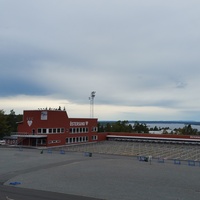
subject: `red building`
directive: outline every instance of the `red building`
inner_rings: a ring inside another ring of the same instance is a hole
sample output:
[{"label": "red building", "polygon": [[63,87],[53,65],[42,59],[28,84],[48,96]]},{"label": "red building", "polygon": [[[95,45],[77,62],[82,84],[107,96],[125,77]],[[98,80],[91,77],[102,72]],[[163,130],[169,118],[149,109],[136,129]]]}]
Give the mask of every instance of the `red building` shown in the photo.
[{"label": "red building", "polygon": [[98,122],[96,118],[69,118],[66,111],[60,110],[45,109],[41,110],[28,110],[24,111],[23,117],[23,121],[18,123],[18,130],[17,134],[5,138],[6,144],[11,145],[18,145],[40,147],[42,146],[45,147],[59,146],[85,143],[102,141],[107,139],[110,140],[140,141],[155,142],[163,142],[168,143],[172,142],[179,143],[185,143],[200,144],[200,136],[178,135],[169,135],[161,134],[163,135],[148,134],[126,133],[99,133],[97,128]]},{"label": "red building", "polygon": [[93,142],[104,140],[106,139],[106,134],[98,134],[98,130],[97,126],[98,122],[96,118],[69,118],[66,111],[60,110],[56,110],[47,109],[43,110],[28,110],[24,111],[23,116],[23,121],[18,123],[17,142],[18,145],[34,146],[38,147],[39,146],[48,146],[46,147],[55,146],[60,146],[68,144],[75,144]]}]

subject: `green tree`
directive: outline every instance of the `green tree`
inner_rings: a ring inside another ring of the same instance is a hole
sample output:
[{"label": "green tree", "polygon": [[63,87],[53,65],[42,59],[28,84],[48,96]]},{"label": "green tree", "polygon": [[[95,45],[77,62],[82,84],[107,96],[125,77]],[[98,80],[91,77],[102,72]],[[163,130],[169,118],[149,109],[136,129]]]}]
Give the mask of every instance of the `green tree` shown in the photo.
[{"label": "green tree", "polygon": [[7,124],[5,113],[3,110],[0,110],[0,139],[1,139],[6,135],[8,134],[9,130],[9,128]]},{"label": "green tree", "polygon": [[118,120],[120,121],[118,121],[114,123],[113,123],[111,128],[112,132],[132,132],[132,127],[130,123],[126,120],[122,121]]},{"label": "green tree", "polygon": [[12,132],[16,132],[17,130],[17,122],[16,124],[17,120],[16,122],[17,118],[14,110],[12,110],[14,109],[10,110],[10,114],[9,115],[8,114],[6,118],[8,129],[9,127],[9,132],[11,133]]},{"label": "green tree", "polygon": [[139,133],[149,133],[149,130],[146,124],[138,123],[140,122],[135,122],[134,126],[133,127],[133,131]]},{"label": "green tree", "polygon": [[110,123],[106,123],[105,130],[105,132],[112,132],[112,127]]},{"label": "green tree", "polygon": [[104,132],[105,131],[104,128],[103,124],[102,124],[98,122],[98,132]]},{"label": "green tree", "polygon": [[155,131],[159,131],[158,127],[156,125],[153,130]]},{"label": "green tree", "polygon": [[185,126],[181,129],[180,133],[183,135],[198,135],[199,133],[197,129],[193,129],[191,125],[190,124]]},{"label": "green tree", "polygon": [[118,122],[113,123],[112,128],[112,132],[122,132],[122,130],[121,121],[116,121]]}]

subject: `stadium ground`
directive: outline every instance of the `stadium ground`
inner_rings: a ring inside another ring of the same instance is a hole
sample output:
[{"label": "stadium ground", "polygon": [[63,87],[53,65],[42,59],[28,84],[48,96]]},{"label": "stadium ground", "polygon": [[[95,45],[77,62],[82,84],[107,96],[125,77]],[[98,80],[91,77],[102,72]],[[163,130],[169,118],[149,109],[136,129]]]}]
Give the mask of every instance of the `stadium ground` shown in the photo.
[{"label": "stadium ground", "polygon": [[[189,200],[195,200],[199,199],[200,191],[200,166],[188,166],[186,162],[179,165],[173,163],[172,160],[164,163],[159,163],[154,159],[151,164],[148,162],[139,162],[136,157],[100,154],[95,153],[90,157],[85,157],[83,153],[77,152],[66,152],[62,154],[58,151],[53,151],[50,153],[45,149],[41,155],[41,150],[33,149],[0,148],[0,156],[1,160],[0,171],[0,182],[7,188],[23,190],[24,188],[42,191],[50,191],[58,194],[77,195],[84,198],[95,198],[111,200],[132,200],[136,199],[145,200],[149,199],[158,200]],[[8,196],[12,199],[12,194],[5,189],[0,192],[0,200]],[[14,186],[9,183],[21,183]]]},{"label": "stadium ground", "polygon": [[87,151],[95,153],[113,154],[116,155],[136,156],[140,155],[144,156],[148,156],[150,155],[154,158],[162,158],[166,160],[174,159],[185,160],[191,160],[195,161],[200,162],[200,145],[183,144],[173,143],[169,143],[171,144],[156,142],[158,143],[152,142],[143,142],[123,141],[104,141],[102,142],[94,143],[70,146],[63,148],[67,151],[83,152]]}]

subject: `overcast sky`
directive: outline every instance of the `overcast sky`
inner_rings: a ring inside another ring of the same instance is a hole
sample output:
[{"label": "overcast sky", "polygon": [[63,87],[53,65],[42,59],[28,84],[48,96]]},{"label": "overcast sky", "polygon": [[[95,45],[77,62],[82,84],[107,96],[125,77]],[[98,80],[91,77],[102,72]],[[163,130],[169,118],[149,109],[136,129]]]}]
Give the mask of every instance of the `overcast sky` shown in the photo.
[{"label": "overcast sky", "polygon": [[49,107],[53,108],[61,106],[66,108],[69,117],[90,117],[89,95],[92,91],[96,91],[96,96],[94,100],[94,116],[102,120],[191,120],[200,121],[200,0],[171,0],[165,1],[157,0],[22,0],[0,0],[0,108],[8,114],[12,108],[18,114],[22,114],[23,110]]}]

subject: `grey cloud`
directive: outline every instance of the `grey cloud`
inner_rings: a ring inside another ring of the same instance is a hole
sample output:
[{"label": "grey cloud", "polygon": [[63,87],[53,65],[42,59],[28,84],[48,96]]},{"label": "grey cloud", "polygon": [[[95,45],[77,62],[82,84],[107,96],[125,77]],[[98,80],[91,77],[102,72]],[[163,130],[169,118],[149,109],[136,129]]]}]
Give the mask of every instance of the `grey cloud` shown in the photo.
[{"label": "grey cloud", "polygon": [[139,106],[153,106],[174,108],[188,104],[188,100],[184,95],[188,92],[195,95],[195,99],[200,98],[193,86],[199,85],[199,76],[200,30],[198,24],[200,17],[198,10],[199,1],[176,1],[161,2],[157,0],[149,1],[83,1],[69,1],[61,0],[57,2],[50,0],[38,1],[29,1],[21,0],[16,1],[5,0],[0,8],[0,60],[1,96],[22,94],[37,95],[51,95],[59,98],[68,99],[73,102],[85,104],[91,90],[97,91],[96,104]]},{"label": "grey cloud", "polygon": [[188,85],[186,83],[182,82],[177,82],[176,88],[184,88]]}]

